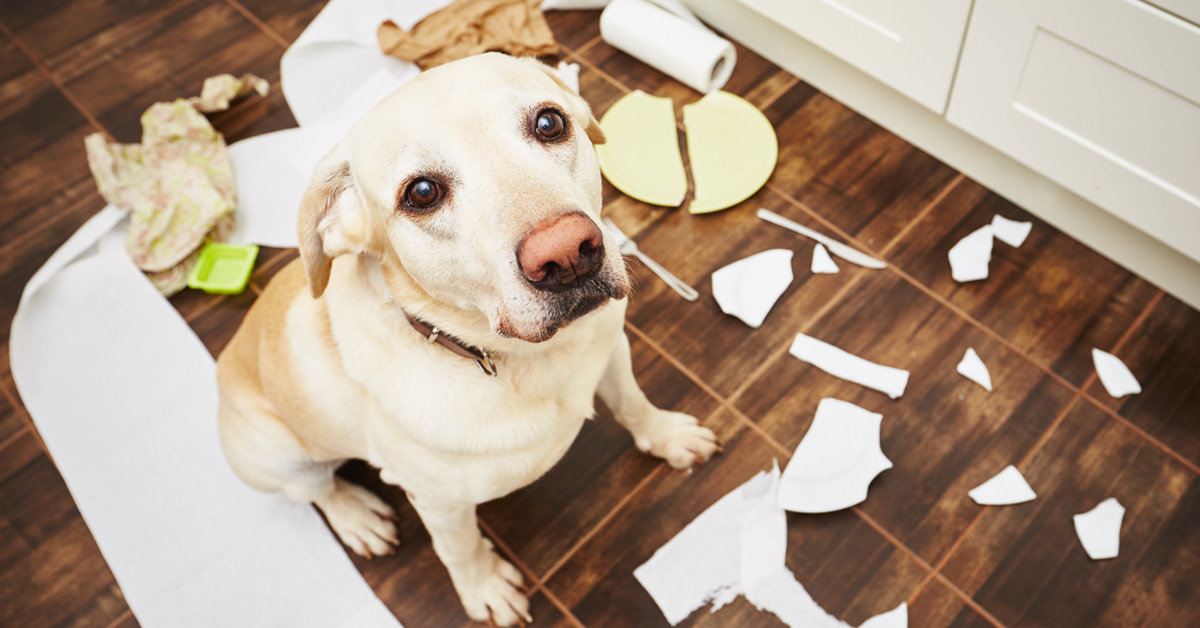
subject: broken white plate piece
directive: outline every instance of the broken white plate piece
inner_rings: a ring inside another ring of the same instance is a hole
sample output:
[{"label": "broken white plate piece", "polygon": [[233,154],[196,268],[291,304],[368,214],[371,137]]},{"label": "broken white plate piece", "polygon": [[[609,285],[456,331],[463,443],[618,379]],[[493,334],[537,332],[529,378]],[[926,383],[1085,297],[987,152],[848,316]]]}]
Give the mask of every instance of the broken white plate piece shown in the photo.
[{"label": "broken white plate piece", "polygon": [[1137,394],[1142,392],[1140,384],[1124,363],[1117,357],[1109,353],[1093,348],[1092,353],[1094,364],[1100,380],[1111,397],[1120,398],[1130,394]]},{"label": "broken white plate piece", "polygon": [[1074,525],[1080,541],[1090,558],[1097,560],[1113,558],[1118,556],[1121,524],[1126,509],[1114,498],[1109,497],[1088,512],[1074,515]]},{"label": "broken white plate piece", "polygon": [[865,621],[859,628],[907,628],[908,624],[907,603],[902,601],[900,605],[891,611],[873,617]]},{"label": "broken white plate piece", "polygon": [[815,513],[833,512],[853,506],[866,500],[869,485],[876,476],[893,465],[881,450],[880,437],[881,414],[871,412],[851,403],[832,398],[821,399],[811,426],[796,450],[780,481],[779,506],[792,512]]},{"label": "broken white plate piece", "polygon": [[826,248],[822,244],[817,243],[814,249],[811,267],[811,271],[816,274],[835,274],[839,272],[839,268],[830,256]]},{"label": "broken white plate piece", "polygon": [[882,269],[887,267],[886,263],[876,259],[848,245],[829,237],[765,208],[759,208],[756,215],[761,219],[812,239],[826,246],[829,252],[850,262],[863,267],[873,269]]},{"label": "broken white plate piece", "polygon": [[881,365],[868,361],[822,341],[800,333],[796,337],[789,350],[793,356],[837,377],[883,392],[893,399],[897,399],[903,395],[909,376],[909,371]]},{"label": "broken white plate piece", "polygon": [[1008,219],[996,214],[993,218],[991,225],[993,230],[994,237],[1013,247],[1020,247],[1030,233],[1032,226],[1032,222],[1020,222]]},{"label": "broken white plate piece", "polygon": [[1036,498],[1036,494],[1016,467],[1009,465],[998,474],[974,489],[967,493],[978,505],[1010,505],[1028,502]]},{"label": "broken white plate piece", "polygon": [[963,358],[957,366],[957,372],[980,385],[990,392],[992,391],[992,385],[989,372],[987,368],[973,348],[968,348]]},{"label": "broken white plate piece", "polygon": [[791,265],[794,252],[784,249],[773,249],[756,254],[728,265],[714,272],[712,276],[713,295],[722,311],[738,318],[753,328],[759,328],[770,310],[794,279]]},{"label": "broken white plate piece", "polygon": [[988,265],[990,261],[993,246],[994,232],[993,227],[989,224],[976,230],[958,242],[955,246],[951,248],[948,255],[953,278],[960,283],[984,279],[988,276]]}]

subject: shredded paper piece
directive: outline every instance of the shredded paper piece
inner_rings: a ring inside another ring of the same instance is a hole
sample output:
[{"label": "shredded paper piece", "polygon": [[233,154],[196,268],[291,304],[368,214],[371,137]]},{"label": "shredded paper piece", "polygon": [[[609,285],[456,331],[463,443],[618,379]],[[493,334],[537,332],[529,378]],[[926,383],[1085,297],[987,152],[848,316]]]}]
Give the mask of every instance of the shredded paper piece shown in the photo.
[{"label": "shredded paper piece", "polygon": [[1089,556],[1094,560],[1114,558],[1119,554],[1120,531],[1125,509],[1115,498],[1108,498],[1086,513],[1074,515],[1073,519],[1078,538]]},{"label": "shredded paper piece", "polygon": [[792,512],[821,513],[841,510],[862,502],[867,498],[869,484],[883,471],[894,466],[881,450],[880,437],[881,414],[870,412],[854,404],[831,398],[821,399],[812,424],[797,448],[781,479],[779,491],[779,506]]},{"label": "shredded paper piece", "polygon": [[990,392],[992,391],[992,385],[990,375],[987,368],[973,348],[968,348],[963,358],[957,366],[957,372],[980,385]]},{"label": "shredded paper piece", "polygon": [[1121,360],[1112,354],[1093,348],[1092,353],[1095,367],[1100,380],[1111,397],[1120,398],[1130,394],[1137,394],[1142,392],[1141,386],[1135,377]]},{"label": "shredded paper piece", "polygon": [[458,0],[431,13],[407,30],[390,19],[378,27],[379,48],[386,54],[416,64],[424,70],[469,56],[491,51],[501,51],[514,56],[550,56],[558,53],[558,44],[539,6],[541,0]]},{"label": "shredded paper piece", "polygon": [[1015,466],[1009,465],[998,474],[974,489],[967,493],[978,505],[1010,505],[1028,502],[1036,498],[1036,494]]},{"label": "shredded paper piece", "polygon": [[794,278],[791,265],[794,252],[784,249],[773,249],[756,254],[728,265],[714,272],[712,276],[713,295],[722,311],[738,318],[753,328],[759,328],[772,307],[791,284]]},{"label": "shredded paper piece", "polygon": [[818,274],[835,274],[839,272],[839,269],[827,250],[821,243],[816,243],[811,264],[811,272]]},{"label": "shredded paper piece", "polygon": [[950,249],[948,256],[952,271],[952,277],[959,282],[966,282],[984,279],[988,276],[988,267],[991,257],[993,245],[993,226],[985,225],[962,239],[955,246]]},{"label": "shredded paper piece", "polygon": [[997,214],[993,218],[991,225],[993,229],[993,234],[995,238],[1000,240],[1013,247],[1020,247],[1030,233],[1032,226],[1032,222],[1020,222],[1011,220],[1003,217]]},{"label": "shredded paper piece", "polygon": [[865,360],[829,344],[801,333],[797,335],[789,351],[794,356],[840,378],[883,392],[893,399],[901,398],[906,387],[909,375],[909,371],[881,365]]}]

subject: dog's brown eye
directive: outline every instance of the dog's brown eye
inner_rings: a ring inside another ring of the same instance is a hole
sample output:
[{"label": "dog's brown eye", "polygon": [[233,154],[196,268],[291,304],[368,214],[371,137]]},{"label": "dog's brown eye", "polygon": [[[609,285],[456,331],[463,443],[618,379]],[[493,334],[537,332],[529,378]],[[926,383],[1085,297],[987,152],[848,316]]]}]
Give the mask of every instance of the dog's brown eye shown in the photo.
[{"label": "dog's brown eye", "polygon": [[536,133],[540,139],[550,141],[558,139],[565,133],[567,126],[564,116],[556,110],[552,109],[545,109],[539,112],[535,122],[535,127]]},{"label": "dog's brown eye", "polygon": [[430,179],[420,178],[415,180],[410,184],[406,193],[406,201],[409,206],[415,209],[427,209],[437,204],[443,198],[443,191],[440,185]]}]

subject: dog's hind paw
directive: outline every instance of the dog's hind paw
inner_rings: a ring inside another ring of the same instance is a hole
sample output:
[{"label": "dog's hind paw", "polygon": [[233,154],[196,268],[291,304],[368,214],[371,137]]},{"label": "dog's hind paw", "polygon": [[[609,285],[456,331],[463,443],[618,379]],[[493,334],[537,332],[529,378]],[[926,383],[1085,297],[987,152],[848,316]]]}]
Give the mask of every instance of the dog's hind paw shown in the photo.
[{"label": "dog's hind paw", "polygon": [[394,510],[375,495],[363,487],[335,478],[335,489],[326,496],[314,502],[324,514],[330,526],[346,546],[358,555],[368,558],[392,554],[399,541],[395,525],[396,517]]},{"label": "dog's hind paw", "polygon": [[715,434],[710,429],[699,424],[697,419],[691,415],[671,411],[658,410],[653,420],[647,423],[647,428],[643,434],[635,434],[635,444],[642,451],[663,459],[673,468],[683,470],[706,461],[716,452],[721,451],[721,447]]},{"label": "dog's hind paw", "polygon": [[477,584],[466,591],[459,590],[463,605],[469,617],[477,621],[486,622],[491,625],[505,627],[518,625],[523,626],[532,620],[521,574],[513,565],[489,551],[494,563],[490,573],[484,576]]}]

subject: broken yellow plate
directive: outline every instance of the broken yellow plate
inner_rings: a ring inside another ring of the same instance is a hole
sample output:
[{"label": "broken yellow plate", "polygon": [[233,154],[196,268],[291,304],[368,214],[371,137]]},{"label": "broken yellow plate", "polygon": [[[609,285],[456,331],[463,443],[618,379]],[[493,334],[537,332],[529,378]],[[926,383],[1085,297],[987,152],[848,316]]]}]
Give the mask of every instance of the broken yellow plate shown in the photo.
[{"label": "broken yellow plate", "polygon": [[695,103],[682,108],[687,137],[688,152],[695,189],[695,196],[688,209],[694,214],[718,211],[736,205],[758,191],[772,175],[778,156],[777,138],[770,121],[753,105],[739,97],[724,91],[718,91],[707,95]]},{"label": "broken yellow plate", "polygon": [[672,99],[655,97],[638,90],[623,97],[611,106],[599,122],[607,139],[606,143],[595,147],[602,174],[619,190],[634,198],[650,204],[665,206],[680,206],[687,192],[687,181],[680,153]]}]

